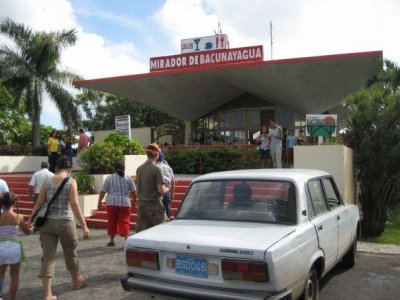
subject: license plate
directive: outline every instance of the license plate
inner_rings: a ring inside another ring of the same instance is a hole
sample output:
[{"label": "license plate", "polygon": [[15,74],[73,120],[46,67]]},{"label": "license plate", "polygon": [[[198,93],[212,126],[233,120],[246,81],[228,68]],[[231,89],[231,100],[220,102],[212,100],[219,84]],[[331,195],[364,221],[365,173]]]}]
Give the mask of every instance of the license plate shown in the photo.
[{"label": "license plate", "polygon": [[177,255],[176,258],[176,263],[175,268],[177,273],[188,275],[190,276],[201,277],[205,278],[208,277],[208,259],[206,258],[187,256],[181,255]]}]

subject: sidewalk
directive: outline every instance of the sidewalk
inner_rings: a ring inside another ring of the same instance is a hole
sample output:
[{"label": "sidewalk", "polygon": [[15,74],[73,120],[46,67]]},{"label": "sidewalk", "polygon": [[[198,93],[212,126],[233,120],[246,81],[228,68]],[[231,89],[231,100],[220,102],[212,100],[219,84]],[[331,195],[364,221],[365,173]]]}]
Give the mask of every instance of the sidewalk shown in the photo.
[{"label": "sidewalk", "polygon": [[357,251],[364,252],[376,253],[385,254],[395,254],[400,255],[400,246],[396,245],[385,244],[381,244],[362,242],[358,242],[357,245]]}]

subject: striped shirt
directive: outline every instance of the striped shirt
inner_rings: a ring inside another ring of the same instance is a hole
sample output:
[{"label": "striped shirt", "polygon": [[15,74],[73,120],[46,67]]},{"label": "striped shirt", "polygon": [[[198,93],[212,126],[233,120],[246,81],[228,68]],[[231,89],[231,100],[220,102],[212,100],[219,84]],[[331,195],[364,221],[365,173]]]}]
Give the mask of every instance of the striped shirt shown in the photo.
[{"label": "striped shirt", "polygon": [[131,205],[130,201],[129,192],[136,192],[136,187],[132,179],[127,175],[120,177],[116,172],[106,178],[101,192],[107,193],[106,202],[107,205],[116,206],[130,207]]}]

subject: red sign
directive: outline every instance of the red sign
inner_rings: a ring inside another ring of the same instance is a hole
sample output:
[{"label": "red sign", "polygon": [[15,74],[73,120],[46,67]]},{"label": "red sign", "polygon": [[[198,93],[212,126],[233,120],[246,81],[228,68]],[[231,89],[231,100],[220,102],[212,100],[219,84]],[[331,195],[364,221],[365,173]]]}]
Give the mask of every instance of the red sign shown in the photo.
[{"label": "red sign", "polygon": [[159,71],[164,71],[174,69],[183,69],[203,66],[218,65],[233,64],[247,62],[263,61],[263,45],[255,46],[239,48],[227,49],[188,53],[177,55],[160,57],[150,58],[150,72]]}]

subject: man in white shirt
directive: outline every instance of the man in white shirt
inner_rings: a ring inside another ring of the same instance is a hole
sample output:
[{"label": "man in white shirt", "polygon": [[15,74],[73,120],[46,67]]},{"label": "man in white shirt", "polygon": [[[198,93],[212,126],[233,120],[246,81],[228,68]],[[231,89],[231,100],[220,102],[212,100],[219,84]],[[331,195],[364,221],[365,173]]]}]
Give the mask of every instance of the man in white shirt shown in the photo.
[{"label": "man in white shirt", "polygon": [[273,118],[270,122],[270,129],[269,127],[270,138],[271,142],[270,143],[272,160],[274,169],[275,168],[282,168],[282,139],[284,138],[283,131],[281,127],[277,125],[276,121]]},{"label": "man in white shirt", "polygon": [[173,199],[173,195],[175,184],[175,177],[172,169],[164,159],[164,155],[161,151],[156,162],[156,166],[159,167],[163,175],[166,187],[168,187],[170,191],[168,193],[164,193],[163,196],[163,200],[162,200],[168,219],[172,218],[171,217],[171,203]]},{"label": "man in white shirt", "polygon": [[40,189],[43,183],[47,181],[55,175],[47,169],[49,166],[47,162],[42,162],[41,165],[41,170],[38,171],[34,173],[30,181],[29,186],[29,192],[30,198],[35,204],[39,196],[40,190]]}]

